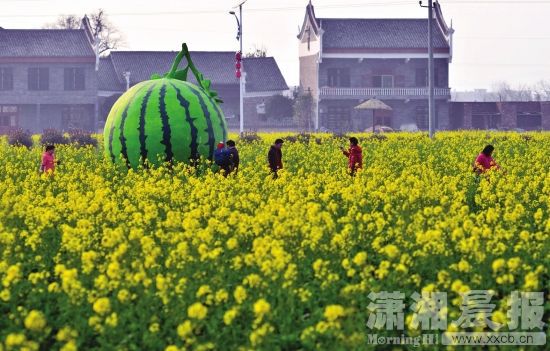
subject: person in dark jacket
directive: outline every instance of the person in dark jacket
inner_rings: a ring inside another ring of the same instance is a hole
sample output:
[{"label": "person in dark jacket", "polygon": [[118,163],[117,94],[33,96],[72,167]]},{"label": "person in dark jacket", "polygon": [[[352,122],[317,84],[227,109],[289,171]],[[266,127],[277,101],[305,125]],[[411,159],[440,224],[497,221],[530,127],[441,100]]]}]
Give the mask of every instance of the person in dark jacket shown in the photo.
[{"label": "person in dark jacket", "polygon": [[283,144],[283,139],[276,139],[274,144],[271,147],[268,153],[268,160],[270,169],[273,174],[274,179],[278,177],[277,171],[283,168],[282,159],[282,153],[281,149]]},{"label": "person in dark jacket", "polygon": [[229,172],[235,171],[236,174],[238,171],[240,161],[239,154],[238,150],[237,150],[235,141],[229,139],[226,143],[228,149],[230,154],[230,165]]},{"label": "person in dark jacket", "polygon": [[350,175],[354,176],[357,169],[362,169],[362,150],[358,143],[358,138],[354,137],[349,138],[350,146],[348,150],[341,148],[341,150],[346,157],[348,157],[348,166],[350,170]]}]

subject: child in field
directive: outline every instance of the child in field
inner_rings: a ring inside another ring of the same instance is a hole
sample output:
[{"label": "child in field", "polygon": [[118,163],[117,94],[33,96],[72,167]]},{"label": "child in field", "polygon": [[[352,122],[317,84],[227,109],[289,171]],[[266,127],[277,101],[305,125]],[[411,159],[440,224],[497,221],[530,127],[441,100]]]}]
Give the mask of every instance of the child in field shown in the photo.
[{"label": "child in field", "polygon": [[55,146],[53,145],[47,145],[45,149],[45,152],[43,153],[41,162],[40,171],[43,173],[49,174],[53,174],[55,169],[55,164],[60,162],[55,160]]},{"label": "child in field", "polygon": [[239,154],[238,150],[237,150],[235,141],[229,139],[226,143],[230,156],[230,166],[229,168],[230,172],[235,171],[237,174],[238,170],[240,161]]},{"label": "child in field", "polygon": [[357,169],[362,169],[362,150],[358,143],[358,138],[354,137],[349,138],[350,146],[348,150],[346,150],[341,146],[341,150],[346,157],[348,157],[348,166],[350,170],[352,176],[354,176]]},{"label": "child in field", "polygon": [[502,168],[496,163],[492,157],[492,154],[494,150],[494,146],[488,144],[483,150],[477,157],[473,165],[473,171],[479,175],[485,173],[491,169],[496,169],[498,170]]}]

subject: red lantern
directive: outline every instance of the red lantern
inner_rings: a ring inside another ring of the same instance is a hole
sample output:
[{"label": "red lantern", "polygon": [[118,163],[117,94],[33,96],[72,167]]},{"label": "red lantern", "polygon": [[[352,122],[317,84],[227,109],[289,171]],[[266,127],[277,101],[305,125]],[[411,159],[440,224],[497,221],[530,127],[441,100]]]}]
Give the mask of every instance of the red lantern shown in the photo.
[{"label": "red lantern", "polygon": [[235,57],[236,61],[241,61],[242,59],[242,54],[239,50],[239,52],[236,52]]},{"label": "red lantern", "polygon": [[236,74],[235,72],[236,76],[236,78],[239,78],[240,80],[241,76],[241,71],[240,70],[236,70]]},{"label": "red lantern", "polygon": [[241,64],[238,60],[235,65],[236,69],[239,70],[241,69]]}]

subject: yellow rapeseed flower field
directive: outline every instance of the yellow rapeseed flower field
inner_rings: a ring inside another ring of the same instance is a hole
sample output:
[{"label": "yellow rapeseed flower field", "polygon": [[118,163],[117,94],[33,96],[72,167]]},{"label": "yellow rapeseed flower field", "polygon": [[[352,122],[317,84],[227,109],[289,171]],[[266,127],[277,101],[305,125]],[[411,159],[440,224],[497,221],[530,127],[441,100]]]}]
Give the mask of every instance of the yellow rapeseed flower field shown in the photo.
[{"label": "yellow rapeseed flower field", "polygon": [[[182,165],[130,172],[105,162],[101,149],[58,146],[55,154],[62,162],[53,178],[38,174],[41,150],[9,147],[4,139],[0,144],[0,350],[375,350],[367,341],[370,292],[404,292],[407,309],[413,292],[448,292],[448,323],[460,316],[460,293],[472,290],[492,290],[495,306],[493,320],[504,321],[507,315],[507,300],[513,291],[545,292],[545,323],[550,313],[550,215],[550,134],[542,133],[441,132],[434,141],[421,134],[391,134],[382,139],[358,134],[363,151],[364,168],[354,177],[347,175],[347,160],[339,150],[348,140],[320,133],[307,142],[286,142],[283,147],[284,168],[274,181],[266,165],[269,145],[284,134],[261,134],[262,142],[240,143],[241,168],[238,174],[225,178],[204,165],[195,170]],[[495,158],[506,172],[496,172],[477,178],[470,165],[479,152],[489,143],[496,147]],[[396,345],[394,351],[410,348]],[[406,324],[416,321],[407,315]]]}]

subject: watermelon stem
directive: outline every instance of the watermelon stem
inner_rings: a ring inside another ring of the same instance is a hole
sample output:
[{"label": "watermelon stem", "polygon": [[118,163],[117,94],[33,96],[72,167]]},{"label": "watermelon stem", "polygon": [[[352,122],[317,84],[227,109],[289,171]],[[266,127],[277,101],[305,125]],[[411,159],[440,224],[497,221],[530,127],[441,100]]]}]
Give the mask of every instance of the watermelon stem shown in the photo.
[{"label": "watermelon stem", "polygon": [[[187,81],[187,73],[190,68],[198,83],[203,90],[211,97],[217,102],[223,102],[218,96],[216,92],[210,89],[211,87],[211,81],[207,79],[205,80],[203,76],[193,63],[187,44],[183,42],[182,46],[182,50],[178,54],[175,59],[170,71],[165,77],[174,79],[178,79],[182,80]],[[187,66],[182,72],[178,71],[178,67],[181,62],[184,56],[187,61]]]},{"label": "watermelon stem", "polygon": [[188,48],[186,43],[182,43],[182,49],[178,54],[176,57],[174,62],[169,73],[168,73],[167,77],[171,78],[175,78],[176,73],[179,65],[184,56],[186,56],[189,63],[189,53]]},{"label": "watermelon stem", "polygon": [[194,64],[191,58],[191,56],[186,43],[182,43],[182,49],[177,55],[169,73],[166,77],[172,78],[176,78],[176,74],[178,69],[178,67],[184,56],[186,59],[188,64],[186,69],[191,69],[201,87],[203,86],[203,77]]}]

